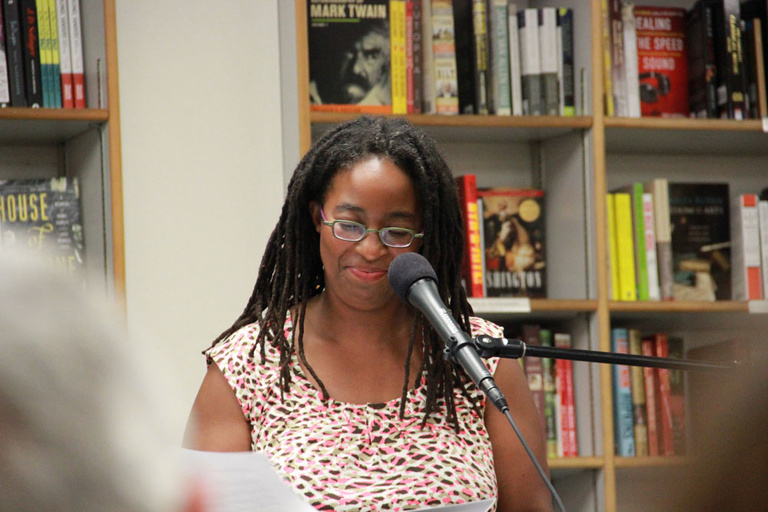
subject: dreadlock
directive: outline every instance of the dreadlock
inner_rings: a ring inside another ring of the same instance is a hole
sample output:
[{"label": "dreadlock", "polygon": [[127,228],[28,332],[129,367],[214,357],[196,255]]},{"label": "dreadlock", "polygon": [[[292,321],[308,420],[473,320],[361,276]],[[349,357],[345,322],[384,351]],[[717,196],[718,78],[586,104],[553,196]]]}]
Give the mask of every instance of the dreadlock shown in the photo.
[{"label": "dreadlock", "polygon": [[[265,357],[265,342],[272,343],[280,352],[280,387],[286,391],[291,379],[289,364],[294,350],[319,385],[324,397],[329,398],[326,389],[304,356],[304,324],[307,301],[324,290],[324,277],[318,238],[308,207],[311,201],[323,202],[335,174],[371,157],[387,158],[407,173],[412,180],[422,208],[425,237],[419,251],[432,265],[438,277],[439,294],[461,327],[468,332],[471,309],[460,281],[463,246],[461,215],[453,176],[432,139],[401,118],[362,116],[331,129],[316,141],[299,163],[291,179],[279,220],[269,239],[252,294],[244,310],[234,324],[215,339],[211,347],[246,325],[256,323],[260,329],[250,355],[259,347],[262,361]],[[428,376],[423,424],[436,409],[439,398],[445,401],[449,420],[455,429],[459,428],[453,392],[457,388],[477,409],[480,405],[471,398],[467,387],[469,380],[463,370],[443,357],[444,344],[421,315],[416,314],[405,364],[405,378],[399,416],[404,417],[410,359],[418,334],[423,333],[424,352],[416,383],[426,371]],[[295,346],[285,336],[283,328],[288,310],[297,306],[298,339]]]}]

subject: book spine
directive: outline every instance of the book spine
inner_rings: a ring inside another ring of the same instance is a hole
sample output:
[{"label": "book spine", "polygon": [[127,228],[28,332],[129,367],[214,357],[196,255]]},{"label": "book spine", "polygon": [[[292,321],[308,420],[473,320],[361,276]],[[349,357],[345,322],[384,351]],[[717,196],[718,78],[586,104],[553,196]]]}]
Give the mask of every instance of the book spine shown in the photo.
[{"label": "book spine", "polygon": [[[648,440],[648,454],[651,456],[659,456],[659,442],[658,417],[659,407],[657,394],[658,390],[656,374],[656,370],[651,367],[643,367],[643,372],[646,403],[646,416]],[[643,356],[647,356],[654,357],[653,338],[644,337],[641,343],[641,352]]]},{"label": "book spine", "polygon": [[[524,370],[528,381],[528,385],[540,417],[542,432],[546,433],[546,423],[543,368],[541,358],[535,357],[525,357],[524,362]],[[540,346],[540,326],[535,324],[523,324],[522,329],[522,339],[525,344],[531,346]]]},{"label": "book spine", "polygon": [[20,5],[20,16],[22,21],[24,70],[24,75],[26,90],[27,106],[34,107],[41,107],[43,104],[43,88],[41,68],[37,10],[35,0],[21,0]]},{"label": "book spine", "polygon": [[606,197],[607,213],[607,222],[609,249],[609,267],[610,271],[609,275],[611,282],[610,289],[611,293],[610,300],[620,300],[621,294],[620,288],[619,265],[618,247],[617,243],[616,224],[615,197],[613,193],[608,193]]},{"label": "book spine", "polygon": [[[685,455],[687,451],[686,390],[684,371],[679,369],[672,369],[669,371],[670,377],[670,402],[672,422],[673,438],[673,450],[675,455]],[[668,357],[682,360],[685,356],[683,339],[678,337],[668,336]]]},{"label": "book spine", "polygon": [[559,8],[557,12],[558,14],[558,24],[559,70],[560,114],[563,116],[575,116],[575,72],[574,61],[575,55],[573,33],[573,10],[570,8]]},{"label": "book spine", "polygon": [[67,8],[67,0],[55,0],[57,14],[57,18],[59,41],[59,52],[60,72],[62,108],[74,108],[74,100],[72,74],[71,45],[69,33],[69,28]]},{"label": "book spine", "polygon": [[637,299],[634,253],[634,246],[632,226],[632,216],[631,197],[629,193],[618,192],[614,194],[616,225],[616,241],[617,247],[620,293],[618,300],[627,301],[633,301]]},{"label": "book spine", "polygon": [[768,200],[764,200],[760,199],[758,203],[758,211],[761,249],[761,274],[763,285],[763,297],[768,298]]},{"label": "book spine", "polygon": [[456,178],[458,192],[464,221],[465,247],[463,266],[463,271],[467,292],[470,297],[485,297],[482,258],[482,241],[480,233],[481,220],[478,205],[476,178],[475,174],[467,174]]},{"label": "book spine", "polygon": [[[552,358],[544,357],[542,360],[542,368],[544,383],[544,400],[547,458],[555,458],[559,455],[557,449],[558,443],[558,433],[555,414],[555,398],[556,394],[555,375],[555,363]],[[553,347],[552,331],[542,327],[539,332],[541,346],[546,347]]]},{"label": "book spine", "polygon": [[646,257],[644,213],[642,183],[635,183],[632,187],[632,205],[634,245],[634,249],[637,295],[637,300],[645,301],[649,300],[648,271]]},{"label": "book spine", "polygon": [[641,116],[639,89],[639,81],[636,32],[636,20],[634,14],[634,4],[630,3],[622,3],[622,26],[624,57],[624,75],[623,79],[626,92],[626,116],[636,118]]},{"label": "book spine", "polygon": [[454,36],[454,20],[452,4],[450,0],[432,0],[432,20],[434,77],[435,93],[435,113],[446,115],[455,115],[459,113],[458,85],[458,77],[456,55],[456,42]]},{"label": "book spine", "polygon": [[731,248],[732,264],[732,286],[733,300],[762,300],[761,266],[758,203],[757,194],[741,194],[735,198],[731,205],[732,242]]},{"label": "book spine", "polygon": [[74,96],[74,104],[75,108],[81,109],[86,107],[84,75],[84,61],[79,0],[68,0],[68,13],[70,44],[72,64],[72,76]]},{"label": "book spine", "polygon": [[539,59],[541,76],[542,114],[557,116],[560,110],[559,102],[558,71],[558,61],[560,57],[557,46],[557,10],[552,7],[538,8]]},{"label": "book spine", "polygon": [[423,21],[424,17],[423,13],[422,0],[409,0],[410,7],[412,14],[412,50],[413,70],[412,74],[413,80],[412,90],[413,98],[413,113],[418,114],[423,112],[424,104],[424,30]]},{"label": "book spine", "polygon": [[0,107],[6,107],[10,105],[10,83],[8,73],[8,61],[6,55],[6,46],[4,24],[4,19],[1,9],[0,11]]},{"label": "book spine", "polygon": [[[613,376],[614,414],[615,444],[616,454],[623,457],[633,457],[635,453],[635,444],[633,418],[633,408],[631,392],[631,378],[629,366],[616,364],[612,366]],[[612,346],[613,352],[620,354],[629,354],[628,337],[627,328],[614,328],[611,330]]]},{"label": "book spine", "polygon": [[54,107],[51,46],[50,19],[47,0],[36,0],[38,33],[39,37],[39,47],[41,76],[43,99],[43,107],[50,108]]},{"label": "book spine", "polygon": [[538,28],[538,10],[534,8],[527,8],[518,12],[518,26],[520,47],[523,111],[524,115],[540,116],[543,112],[541,76]]},{"label": "book spine", "polygon": [[422,113],[427,114],[435,114],[435,92],[434,69],[434,50],[432,28],[432,4],[431,0],[421,0],[421,15],[422,59]]},{"label": "book spine", "polygon": [[51,76],[52,82],[53,104],[54,108],[62,108],[61,85],[60,52],[60,41],[58,27],[58,15],[56,5],[56,0],[46,0],[49,17],[51,48]]},{"label": "book spine", "polygon": [[[638,366],[630,366],[631,388],[635,448],[636,456],[647,456],[649,452],[647,408],[647,402],[645,390],[645,381],[642,367]],[[629,353],[633,355],[642,355],[642,338],[639,329],[628,329]]]},{"label": "book spine", "polygon": [[516,4],[509,2],[508,7],[509,52],[510,66],[510,81],[511,101],[512,115],[519,116],[523,115],[522,83],[521,68],[520,39],[518,21],[518,10]]},{"label": "book spine", "polygon": [[488,15],[491,22],[491,48],[492,74],[491,81],[492,85],[493,113],[497,115],[504,115],[508,116],[512,114],[511,105],[510,70],[508,16],[508,9],[507,0],[492,0],[492,12]]},{"label": "book spine", "polygon": [[[673,427],[670,370],[665,368],[657,368],[657,380],[659,389],[658,393],[660,409],[659,421],[660,443],[660,455],[669,456],[674,455],[674,436]],[[666,333],[656,333],[654,342],[655,357],[665,358],[668,357],[668,346]]]},{"label": "book spine", "polygon": [[601,44],[602,50],[604,101],[604,112],[606,116],[615,116],[615,108],[613,96],[612,67],[611,58],[612,53],[611,36],[611,26],[609,8],[609,0],[601,0],[601,16],[602,26],[601,33],[602,37]]},{"label": "book spine", "polygon": [[392,108],[392,114],[407,114],[407,72],[406,68],[407,64],[406,47],[406,12],[404,0],[390,0],[390,33]]},{"label": "book spine", "polygon": [[472,0],[472,22],[473,36],[475,87],[475,113],[486,115],[489,113],[489,102],[488,93],[490,80],[489,76],[488,33],[488,14],[486,10],[486,0]]},{"label": "book spine", "polygon": [[6,46],[6,54],[9,78],[10,98],[10,105],[14,107],[26,107],[27,105],[24,72],[23,37],[18,0],[3,0],[2,4]]},{"label": "book spine", "polygon": [[614,106],[616,116],[624,117],[628,116],[627,99],[627,86],[625,78],[626,74],[625,52],[621,6],[621,0],[608,0],[610,27],[611,49],[611,69],[613,90]]},{"label": "book spine", "polygon": [[760,19],[756,18],[753,22],[754,54],[755,58],[756,92],[758,100],[758,117],[763,118],[768,117],[768,95],[766,81],[766,73],[764,45],[763,38],[767,36],[764,36]]},{"label": "book spine", "polygon": [[406,0],[404,4],[405,8],[405,42],[404,47],[405,51],[406,99],[406,111],[409,115],[414,113],[414,59],[413,36],[414,29],[413,12],[413,0]]},{"label": "book spine", "polygon": [[[557,380],[557,385],[560,390],[561,423],[562,449],[562,457],[573,457],[578,456],[578,447],[576,427],[575,404],[573,381],[572,361],[565,359],[557,360],[556,378]],[[554,343],[557,348],[571,348],[572,344],[570,334],[566,333],[554,333]]]},{"label": "book spine", "polygon": [[644,237],[647,272],[648,292],[648,299],[657,301],[660,300],[660,290],[658,274],[657,253],[655,234],[655,223],[654,214],[653,195],[648,192],[642,192],[643,216]]},{"label": "book spine", "polygon": [[658,270],[658,279],[659,292],[661,300],[670,300],[674,299],[673,286],[674,281],[673,270],[668,188],[668,182],[666,178],[658,178],[645,183],[643,190],[652,194],[654,225],[654,234],[656,246],[656,262]]}]

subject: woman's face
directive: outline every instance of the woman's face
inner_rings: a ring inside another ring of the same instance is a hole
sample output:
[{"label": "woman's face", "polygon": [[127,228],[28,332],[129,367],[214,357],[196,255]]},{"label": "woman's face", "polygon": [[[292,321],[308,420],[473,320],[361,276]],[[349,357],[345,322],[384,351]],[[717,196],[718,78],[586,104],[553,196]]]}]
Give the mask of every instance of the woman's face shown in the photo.
[{"label": "woman's face", "polygon": [[406,173],[389,160],[372,157],[336,174],[332,180],[323,205],[313,201],[310,208],[315,226],[320,235],[320,252],[324,267],[326,294],[355,310],[373,310],[398,299],[390,287],[387,273],[389,265],[396,256],[404,252],[416,252],[420,245],[420,239],[415,239],[409,248],[394,248],[384,245],[377,233],[368,232],[360,242],[350,242],[336,238],[331,227],[322,223],[321,207],[327,221],[341,220],[354,221],[374,230],[389,227],[407,228],[421,233],[422,220],[413,183]]}]

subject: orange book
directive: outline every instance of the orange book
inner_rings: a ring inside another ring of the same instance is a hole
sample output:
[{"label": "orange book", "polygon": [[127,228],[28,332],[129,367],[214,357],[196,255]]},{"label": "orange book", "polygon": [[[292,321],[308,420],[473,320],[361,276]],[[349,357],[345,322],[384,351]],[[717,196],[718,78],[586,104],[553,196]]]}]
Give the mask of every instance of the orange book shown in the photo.
[{"label": "orange book", "polygon": [[482,253],[482,242],[480,232],[480,221],[477,194],[476,177],[473,173],[455,177],[464,226],[464,256],[462,266],[462,276],[465,282],[467,296],[476,298],[485,296],[484,289]]}]

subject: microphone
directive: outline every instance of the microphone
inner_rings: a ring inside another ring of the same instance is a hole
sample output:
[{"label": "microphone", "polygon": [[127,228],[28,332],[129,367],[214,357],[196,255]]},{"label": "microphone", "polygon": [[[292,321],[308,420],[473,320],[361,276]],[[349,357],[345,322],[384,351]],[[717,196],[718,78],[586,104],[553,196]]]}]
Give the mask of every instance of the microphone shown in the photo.
[{"label": "microphone", "polygon": [[428,261],[418,253],[408,252],[397,256],[389,266],[388,276],[391,287],[400,298],[420,311],[427,319],[446,345],[446,351],[454,361],[458,362],[475,384],[502,413],[509,410],[505,397],[496,385],[492,375],[476,351],[468,334],[461,329],[445,306],[440,298],[437,286],[438,280],[434,270]]}]

